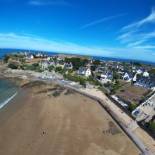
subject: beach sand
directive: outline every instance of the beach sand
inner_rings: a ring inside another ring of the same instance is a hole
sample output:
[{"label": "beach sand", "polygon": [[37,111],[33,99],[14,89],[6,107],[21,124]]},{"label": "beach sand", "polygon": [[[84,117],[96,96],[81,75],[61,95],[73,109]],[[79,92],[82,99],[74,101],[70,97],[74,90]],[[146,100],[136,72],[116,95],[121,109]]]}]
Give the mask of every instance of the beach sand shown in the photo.
[{"label": "beach sand", "polygon": [[27,84],[23,86],[18,94],[7,106],[0,110],[0,155],[137,155],[141,152],[137,148],[132,142],[117,125],[105,110],[95,101],[82,95],[75,92],[69,89],[63,88],[57,85],[47,85],[42,82],[32,82],[34,83]]}]

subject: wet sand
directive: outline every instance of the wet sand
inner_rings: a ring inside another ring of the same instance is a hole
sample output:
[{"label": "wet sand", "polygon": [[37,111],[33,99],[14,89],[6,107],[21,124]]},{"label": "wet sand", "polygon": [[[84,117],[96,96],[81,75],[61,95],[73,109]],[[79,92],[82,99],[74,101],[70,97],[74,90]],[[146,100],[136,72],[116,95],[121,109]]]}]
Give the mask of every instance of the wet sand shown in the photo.
[{"label": "wet sand", "polygon": [[117,125],[113,120],[107,113],[98,103],[93,100],[75,92],[71,90],[54,85],[46,85],[43,83],[38,82],[24,85],[20,92],[7,106],[0,110],[0,155],[62,155],[137,155],[141,152],[137,148],[132,142]]}]

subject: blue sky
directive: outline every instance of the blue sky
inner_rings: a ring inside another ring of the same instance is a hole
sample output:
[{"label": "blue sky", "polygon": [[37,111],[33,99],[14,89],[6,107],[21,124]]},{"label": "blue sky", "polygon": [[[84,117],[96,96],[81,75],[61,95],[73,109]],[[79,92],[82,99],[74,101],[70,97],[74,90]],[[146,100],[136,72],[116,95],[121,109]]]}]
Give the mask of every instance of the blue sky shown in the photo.
[{"label": "blue sky", "polygon": [[61,52],[67,53],[86,54],[110,57],[124,58],[144,60],[155,62],[155,0],[0,0],[0,48],[12,48],[31,49]]}]

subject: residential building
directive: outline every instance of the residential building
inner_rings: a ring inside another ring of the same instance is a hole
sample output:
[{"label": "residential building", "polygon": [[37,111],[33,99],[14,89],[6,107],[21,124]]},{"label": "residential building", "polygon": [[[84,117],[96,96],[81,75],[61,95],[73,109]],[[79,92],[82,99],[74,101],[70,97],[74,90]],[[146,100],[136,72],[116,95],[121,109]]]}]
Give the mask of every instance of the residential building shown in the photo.
[{"label": "residential building", "polygon": [[71,62],[69,63],[65,63],[64,65],[64,69],[70,70],[68,69],[73,69],[73,66]]},{"label": "residential building", "polygon": [[155,94],[153,95],[146,101],[136,108],[132,113],[132,114],[135,118],[137,122],[143,121],[148,122],[155,116]]},{"label": "residential building", "polygon": [[49,66],[50,65],[49,62],[44,60],[45,61],[41,61],[39,64],[43,70],[46,70]]},{"label": "residential building", "polygon": [[128,82],[132,80],[133,76],[129,73],[126,72],[123,76],[123,78],[122,76],[123,80],[128,81]]},{"label": "residential building", "polygon": [[143,78],[144,77],[148,78],[149,76],[149,74],[146,70],[143,74]]},{"label": "residential building", "polygon": [[84,75],[84,76],[88,77],[92,75],[91,72],[90,68],[84,67],[80,67],[77,73],[80,75]]}]

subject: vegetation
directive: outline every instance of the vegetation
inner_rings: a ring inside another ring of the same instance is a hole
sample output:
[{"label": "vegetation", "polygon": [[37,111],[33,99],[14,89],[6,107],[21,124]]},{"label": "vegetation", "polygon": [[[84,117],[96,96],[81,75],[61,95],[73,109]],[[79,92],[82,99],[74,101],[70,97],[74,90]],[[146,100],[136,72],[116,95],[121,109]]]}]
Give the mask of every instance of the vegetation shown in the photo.
[{"label": "vegetation", "polygon": [[55,72],[63,73],[63,68],[60,66],[55,68]]},{"label": "vegetation", "polygon": [[93,63],[96,67],[97,66],[101,64],[100,60],[94,60]]},{"label": "vegetation", "polygon": [[136,109],[138,105],[136,105],[138,104],[134,102],[130,104],[129,103],[128,110],[131,112]]},{"label": "vegetation", "polygon": [[78,70],[80,66],[81,67],[84,66],[88,63],[88,59],[84,58],[86,59],[83,59],[78,57],[74,57],[72,58],[65,58],[65,62],[68,63],[72,62],[71,63],[73,64],[73,68],[74,70]]},{"label": "vegetation", "polygon": [[141,67],[143,65],[139,62],[131,62],[134,66]]},{"label": "vegetation", "polygon": [[14,62],[12,62],[8,64],[8,67],[12,69],[18,69],[19,68],[19,64]]},{"label": "vegetation", "polygon": [[24,63],[25,61],[24,55],[20,54],[6,54],[4,57],[4,62],[7,63],[10,61],[8,60],[16,61],[20,61],[18,62]]},{"label": "vegetation", "polygon": [[8,63],[9,59],[10,59],[10,55],[5,55],[4,58],[4,62],[7,63]]},{"label": "vegetation", "polygon": [[115,94],[116,92],[121,86],[120,82],[118,80],[114,80],[116,81],[112,83],[107,83],[107,85],[106,84],[104,85],[109,87],[111,94]]},{"label": "vegetation", "polygon": [[43,72],[43,71],[38,63],[35,63],[31,65],[24,64],[21,68],[24,70],[30,70],[38,72]]},{"label": "vegetation", "polygon": [[99,86],[101,87],[102,85],[99,81],[94,79],[93,76],[90,76],[87,80],[88,82],[94,85]]},{"label": "vegetation", "polygon": [[54,66],[52,65],[48,67],[48,69],[50,72],[54,70]]},{"label": "vegetation", "polygon": [[115,81],[116,80],[118,82],[117,80],[120,79],[120,75],[115,71],[113,71],[113,79],[111,80]]},{"label": "vegetation", "polygon": [[64,74],[64,78],[75,82],[79,82],[79,84],[85,87],[86,85],[86,81],[88,81],[84,78],[80,76],[68,74]]},{"label": "vegetation", "polygon": [[144,76],[142,74],[137,74],[137,79],[140,79]]},{"label": "vegetation", "polygon": [[91,71],[95,71],[97,67],[98,66],[95,65],[91,66]]},{"label": "vegetation", "polygon": [[155,122],[154,121],[150,121],[148,124],[148,128],[154,133],[155,133]]},{"label": "vegetation", "polygon": [[155,75],[155,68],[154,68],[150,70],[149,73],[153,75]]}]

